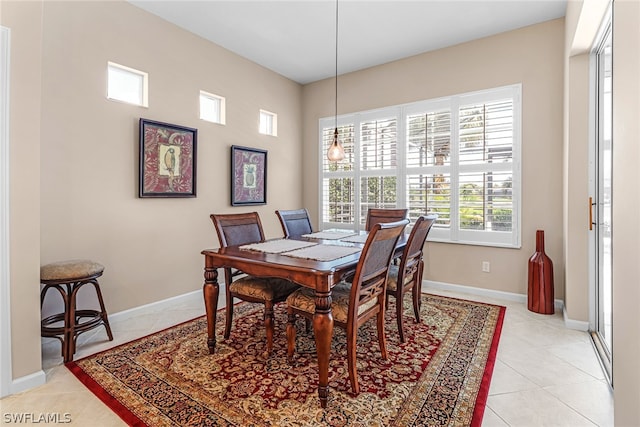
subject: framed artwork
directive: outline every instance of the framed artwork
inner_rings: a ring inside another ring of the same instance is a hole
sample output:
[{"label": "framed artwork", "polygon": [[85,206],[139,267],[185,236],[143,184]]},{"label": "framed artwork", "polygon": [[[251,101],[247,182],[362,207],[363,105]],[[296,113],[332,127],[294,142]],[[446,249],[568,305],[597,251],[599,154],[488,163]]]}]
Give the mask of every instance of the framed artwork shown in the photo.
[{"label": "framed artwork", "polygon": [[141,118],[139,124],[139,198],[166,197],[170,198],[189,197],[196,197],[196,163],[197,129],[179,126],[145,119]]},{"label": "framed artwork", "polygon": [[258,149],[238,146],[231,146],[231,204],[234,206],[266,204],[267,151]]}]

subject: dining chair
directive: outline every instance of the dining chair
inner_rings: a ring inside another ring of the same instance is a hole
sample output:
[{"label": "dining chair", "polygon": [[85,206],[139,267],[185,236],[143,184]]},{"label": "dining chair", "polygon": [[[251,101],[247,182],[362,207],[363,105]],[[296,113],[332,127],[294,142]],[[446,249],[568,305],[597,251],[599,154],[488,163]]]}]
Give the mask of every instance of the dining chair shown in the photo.
[{"label": "dining chair", "polygon": [[405,339],[403,328],[403,306],[404,294],[411,289],[413,302],[413,306],[416,322],[420,323],[421,287],[424,266],[423,255],[424,245],[429,232],[436,220],[438,215],[422,215],[417,219],[409,236],[405,247],[401,256],[399,265],[391,265],[389,271],[389,275],[386,288],[387,302],[390,295],[396,298],[396,315],[400,341],[404,343]]},{"label": "dining chair", "polygon": [[379,223],[392,222],[399,221],[404,219],[408,219],[408,209],[397,209],[375,208],[368,208],[365,226],[365,231],[370,231],[375,224]]},{"label": "dining chair", "polygon": [[309,217],[308,212],[305,208],[292,210],[277,210],[275,211],[280,221],[285,238],[294,237],[298,237],[304,234],[308,234],[312,233],[312,228]]},{"label": "dining chair", "polygon": [[[224,338],[229,339],[233,318],[234,298],[255,303],[265,304],[264,320],[267,342],[267,352],[271,353],[273,345],[274,323],[274,304],[284,301],[292,292],[299,288],[299,286],[285,279],[249,276],[240,271],[229,268],[224,268],[225,274],[226,314]],[[221,247],[246,244],[260,242],[265,240],[264,234],[260,218],[257,212],[230,214],[214,214],[210,215],[217,232]]]},{"label": "dining chair", "polygon": [[[382,358],[387,360],[387,355],[384,328],[385,300],[385,291],[389,267],[398,240],[409,221],[405,220],[375,225],[370,232],[361,253],[352,282],[339,282],[332,290],[331,306],[334,324],[347,330],[347,357],[349,377],[352,390],[355,395],[359,394],[359,387],[356,369],[356,342],[358,328],[375,316],[377,320],[377,334]],[[286,299],[288,316],[287,333],[287,351],[289,363],[293,360],[296,336],[295,322],[298,314],[308,319],[313,319],[315,308],[315,291],[308,288],[299,288]]]}]

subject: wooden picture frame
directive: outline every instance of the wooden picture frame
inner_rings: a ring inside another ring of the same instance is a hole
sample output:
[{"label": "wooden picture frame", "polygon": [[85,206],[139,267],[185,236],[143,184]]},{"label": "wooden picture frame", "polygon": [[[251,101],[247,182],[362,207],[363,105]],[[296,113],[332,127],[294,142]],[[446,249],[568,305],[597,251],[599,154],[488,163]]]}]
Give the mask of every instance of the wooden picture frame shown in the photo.
[{"label": "wooden picture frame", "polygon": [[238,146],[231,146],[231,206],[256,205],[262,205],[266,204],[267,176],[267,151],[253,148]]},{"label": "wooden picture frame", "polygon": [[197,129],[180,126],[141,118],[139,122],[139,198],[181,198],[196,197],[196,165]]}]

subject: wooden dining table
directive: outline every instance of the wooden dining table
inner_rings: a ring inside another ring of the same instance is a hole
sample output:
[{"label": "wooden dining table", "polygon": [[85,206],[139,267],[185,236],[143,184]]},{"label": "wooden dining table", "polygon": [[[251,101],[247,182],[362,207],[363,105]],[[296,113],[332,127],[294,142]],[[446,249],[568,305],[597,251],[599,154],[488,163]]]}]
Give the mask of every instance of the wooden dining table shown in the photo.
[{"label": "wooden dining table", "polygon": [[[318,364],[318,394],[322,408],[326,408],[329,394],[328,377],[331,345],[334,323],[331,309],[332,297],[332,287],[354,272],[361,252],[354,253],[337,259],[326,261],[293,257],[280,253],[271,253],[241,249],[241,246],[229,246],[217,249],[206,249],[201,252],[205,258],[203,291],[207,321],[207,344],[210,354],[215,353],[216,343],[215,329],[219,294],[218,268],[233,268],[253,276],[282,278],[315,290],[315,310],[313,325]],[[337,245],[335,240],[327,241],[320,239],[296,238],[296,240],[308,240],[320,244]],[[401,252],[406,244],[406,235],[399,240],[396,253]],[[346,245],[363,247],[363,243],[342,243]]]}]

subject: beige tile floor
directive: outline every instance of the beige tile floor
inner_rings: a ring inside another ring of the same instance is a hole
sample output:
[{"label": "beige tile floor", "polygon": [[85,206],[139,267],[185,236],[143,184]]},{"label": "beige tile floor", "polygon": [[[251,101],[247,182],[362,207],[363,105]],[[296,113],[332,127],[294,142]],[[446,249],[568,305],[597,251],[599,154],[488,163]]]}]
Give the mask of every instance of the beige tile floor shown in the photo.
[{"label": "beige tile floor", "polygon": [[[613,426],[613,398],[587,333],[566,329],[560,313],[550,316],[529,312],[524,304],[467,294],[437,290],[433,293],[504,305],[507,309],[496,362],[483,422],[485,426]],[[30,413],[35,415],[57,413],[62,418],[68,413],[71,425],[100,427],[125,425],[120,419],[90,392],[63,366],[58,341],[53,339],[43,339],[43,366],[47,379],[46,384],[29,391],[6,397],[0,401],[3,424],[8,422],[7,415]],[[148,310],[125,323],[116,316],[111,321],[115,340],[109,343],[103,328],[83,334],[79,339],[77,359],[196,317],[204,313],[203,303],[178,305],[170,310]]]}]

